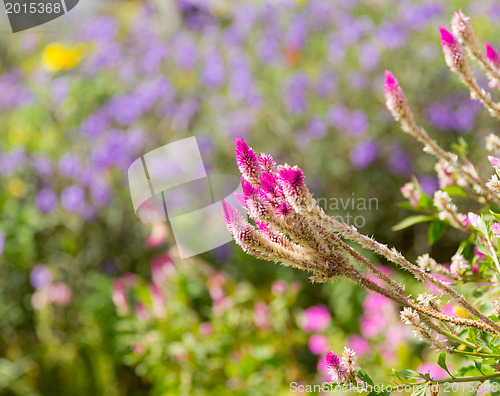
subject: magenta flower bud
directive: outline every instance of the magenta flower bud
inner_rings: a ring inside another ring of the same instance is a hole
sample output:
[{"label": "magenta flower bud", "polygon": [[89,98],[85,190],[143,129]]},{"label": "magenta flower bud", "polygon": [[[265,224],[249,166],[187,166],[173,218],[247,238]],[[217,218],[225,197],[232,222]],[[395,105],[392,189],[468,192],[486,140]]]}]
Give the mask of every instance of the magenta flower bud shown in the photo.
[{"label": "magenta flower bud", "polygon": [[236,160],[241,173],[245,179],[256,186],[261,186],[259,181],[262,174],[262,166],[257,157],[255,153],[248,145],[243,139],[236,139]]},{"label": "magenta flower bud", "polygon": [[262,175],[261,179],[261,183],[262,191],[263,191],[270,194],[276,198],[279,194],[279,187],[277,177],[276,175],[265,171]]},{"label": "magenta flower bud", "polygon": [[264,171],[272,173],[276,170],[276,164],[273,158],[270,154],[261,153],[258,158],[259,161]]},{"label": "magenta flower bud", "polygon": [[446,64],[447,64],[452,71],[461,71],[465,64],[465,58],[463,53],[462,46],[452,33],[448,30],[440,26],[439,29],[440,30],[442,47]]},{"label": "magenta flower bud", "polygon": [[292,208],[285,202],[281,202],[279,205],[279,206],[276,211],[279,216],[283,218],[285,218],[290,214],[292,213]]},{"label": "magenta flower bud", "polygon": [[285,197],[293,204],[298,203],[308,194],[308,190],[304,182],[305,177],[303,172],[298,166],[290,167],[289,165],[279,166],[279,182],[283,190]]},{"label": "magenta flower bud", "polygon": [[470,43],[474,37],[472,27],[470,22],[470,18],[464,15],[460,9],[458,12],[455,12],[451,20],[451,29],[454,36],[457,37],[460,42]]},{"label": "magenta flower bud", "polygon": [[404,93],[400,87],[398,81],[392,74],[390,71],[386,70],[385,75],[384,89],[386,101],[386,105],[389,110],[395,119],[399,119],[405,110],[407,103]]},{"label": "magenta flower bud", "polygon": [[500,68],[500,57],[497,50],[493,47],[486,41],[485,42],[485,50],[486,56],[489,62],[496,68]]},{"label": "magenta flower bud", "polygon": [[272,208],[267,198],[264,193],[260,190],[256,188],[246,180],[242,179],[242,186],[244,194],[246,206],[249,215],[255,220],[261,219],[266,216],[272,212]]},{"label": "magenta flower bud", "polygon": [[348,370],[342,363],[339,357],[332,352],[333,351],[328,351],[325,357],[326,363],[327,368],[333,382],[339,383],[344,382],[348,374]]},{"label": "magenta flower bud", "polygon": [[500,169],[500,158],[491,156],[488,156],[488,160],[489,160],[491,164],[494,169]]}]

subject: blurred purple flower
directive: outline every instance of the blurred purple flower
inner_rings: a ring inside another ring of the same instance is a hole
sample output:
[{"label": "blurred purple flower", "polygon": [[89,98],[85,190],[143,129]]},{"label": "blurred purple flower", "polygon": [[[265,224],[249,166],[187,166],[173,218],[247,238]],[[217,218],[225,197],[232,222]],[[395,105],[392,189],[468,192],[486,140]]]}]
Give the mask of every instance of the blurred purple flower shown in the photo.
[{"label": "blurred purple flower", "polygon": [[100,109],[83,121],[81,128],[81,133],[88,137],[95,137],[101,134],[108,126],[109,118],[105,112],[105,109]]},{"label": "blurred purple flower", "polygon": [[331,107],[328,113],[330,125],[340,131],[345,130],[349,121],[350,116],[350,112],[344,105],[340,104],[336,104]]},{"label": "blurred purple flower", "polygon": [[8,71],[0,75],[0,109],[12,110],[20,105],[28,103],[32,100],[33,96],[29,90],[24,85],[20,75],[18,72],[9,72]]},{"label": "blurred purple flower", "polygon": [[396,146],[390,150],[388,161],[388,170],[393,174],[401,176],[407,176],[411,174],[412,168],[412,164],[410,159],[406,152],[400,147]]},{"label": "blurred purple flower", "polygon": [[328,51],[329,57],[332,62],[337,63],[341,62],[344,58],[346,53],[346,47],[341,38],[335,34],[331,34],[328,39]]},{"label": "blurred purple flower", "polygon": [[388,49],[395,49],[401,47],[406,44],[408,40],[407,33],[402,26],[392,22],[387,21],[381,23],[378,28],[378,36],[384,46]]},{"label": "blurred purple flower", "polygon": [[35,199],[35,204],[38,210],[42,213],[48,213],[52,211],[56,208],[58,203],[58,199],[56,193],[50,188],[44,188],[39,191]]},{"label": "blurred purple flower", "polygon": [[98,206],[102,207],[106,205],[111,201],[112,195],[111,189],[108,183],[104,177],[95,176],[90,184],[89,188],[91,197],[94,203]]},{"label": "blurred purple flower", "polygon": [[85,22],[77,33],[77,37],[82,41],[105,42],[110,42],[114,40],[118,30],[118,25],[116,21],[113,17],[109,16],[94,16],[90,18]]},{"label": "blurred purple flower", "polygon": [[53,80],[50,93],[51,99],[55,104],[59,104],[68,96],[69,90],[69,85],[68,81],[64,78],[61,77],[54,80]]},{"label": "blurred purple flower", "polygon": [[435,177],[431,176],[424,176],[417,179],[421,187],[423,192],[428,196],[432,197],[434,193],[438,188],[438,183]]},{"label": "blurred purple flower", "polygon": [[49,157],[42,153],[32,153],[31,163],[34,170],[38,176],[43,177],[48,177],[52,175],[54,169],[53,164],[53,160]]},{"label": "blurred purple flower", "polygon": [[154,42],[148,46],[147,50],[143,53],[140,60],[141,66],[142,71],[147,74],[156,73],[158,72],[160,67],[163,62],[167,57],[168,51],[167,46],[162,42]]},{"label": "blurred purple flower", "polygon": [[317,331],[321,331],[325,329],[329,324],[331,319],[331,315],[329,309],[324,305],[317,305],[309,308],[305,310],[302,318],[301,325],[302,330],[308,333]]},{"label": "blurred purple flower", "polygon": [[299,15],[294,17],[292,21],[289,29],[285,37],[285,44],[287,47],[291,47],[295,49],[301,49],[305,42],[307,38],[308,34],[308,30],[307,21],[303,15]]},{"label": "blurred purple flower", "polygon": [[316,91],[317,95],[323,98],[328,98],[332,97],[335,93],[337,89],[337,76],[330,70],[323,70],[319,76],[316,85]]},{"label": "blurred purple flower", "polygon": [[0,152],[0,175],[9,176],[15,172],[21,169],[26,163],[26,152],[24,148],[20,147],[17,147],[8,152]]},{"label": "blurred purple flower", "polygon": [[379,143],[375,140],[368,140],[359,143],[353,147],[350,153],[350,157],[351,163],[355,169],[360,170],[364,169],[368,166],[377,158],[379,151]]},{"label": "blurred purple flower", "polygon": [[61,205],[63,209],[69,212],[83,214],[85,210],[86,201],[85,192],[79,185],[73,185],[64,189],[61,194]]},{"label": "blurred purple flower", "polygon": [[378,68],[380,60],[380,52],[376,45],[376,43],[372,42],[368,42],[358,47],[358,56],[360,65],[365,71],[369,72],[373,72]]},{"label": "blurred purple flower", "polygon": [[58,166],[59,173],[63,176],[67,178],[76,178],[80,175],[82,168],[81,162],[78,156],[72,153],[67,153],[61,158],[60,158]]},{"label": "blurred purple flower", "polygon": [[323,120],[319,117],[313,117],[310,121],[308,127],[307,132],[310,137],[314,139],[320,139],[326,136],[328,130],[327,126]]},{"label": "blurred purple flower", "polygon": [[213,51],[205,56],[205,67],[203,71],[202,78],[204,84],[209,88],[218,88],[224,84],[226,76],[226,72],[223,59],[218,52]]},{"label": "blurred purple flower", "polygon": [[369,124],[368,118],[366,114],[361,110],[355,110],[350,114],[346,128],[350,135],[356,136],[363,135],[368,130]]},{"label": "blurred purple flower", "polygon": [[308,84],[308,78],[306,74],[300,72],[293,75],[289,80],[287,84],[285,96],[285,105],[288,111],[293,114],[301,114],[307,110],[308,104],[307,92]]},{"label": "blurred purple flower", "polygon": [[366,74],[362,72],[352,72],[348,74],[349,83],[351,87],[357,90],[366,90],[370,84],[370,80]]},{"label": "blurred purple flower", "polygon": [[175,60],[177,66],[182,69],[188,69],[192,68],[196,65],[198,58],[198,50],[195,41],[190,36],[186,35],[179,36],[175,44],[174,60]]},{"label": "blurred purple flower", "polygon": [[443,103],[434,103],[426,109],[426,117],[430,120],[435,127],[443,131],[448,131],[453,130],[454,126],[454,113],[448,105]]},{"label": "blurred purple flower", "polygon": [[46,265],[40,264],[33,268],[30,274],[30,282],[32,286],[36,289],[40,289],[49,286],[52,282],[52,275],[50,271]]}]

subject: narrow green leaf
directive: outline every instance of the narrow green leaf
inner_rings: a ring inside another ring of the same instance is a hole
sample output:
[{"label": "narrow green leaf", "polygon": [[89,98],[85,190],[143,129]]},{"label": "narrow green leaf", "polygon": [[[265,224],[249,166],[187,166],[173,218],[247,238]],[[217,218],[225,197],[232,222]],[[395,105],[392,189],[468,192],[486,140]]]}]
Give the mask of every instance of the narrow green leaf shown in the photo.
[{"label": "narrow green leaf", "polygon": [[394,231],[399,231],[419,223],[430,221],[434,220],[434,216],[428,215],[415,215],[404,219],[392,227],[393,232]]},{"label": "narrow green leaf", "polygon": [[454,377],[453,376],[448,369],[446,363],[446,354],[445,352],[441,352],[439,355],[438,360],[438,365],[442,368],[452,377]]},{"label": "narrow green leaf", "polygon": [[367,373],[362,370],[360,370],[357,375],[358,378],[364,382],[369,384],[373,386],[374,386],[374,383],[372,379],[371,379]]},{"label": "narrow green leaf", "polygon": [[466,197],[467,195],[467,193],[461,187],[457,186],[448,186],[443,190],[451,196],[459,196]]},{"label": "narrow green leaf", "polygon": [[430,223],[428,230],[428,239],[429,245],[433,245],[434,243],[442,237],[446,228],[446,223],[441,221],[434,221]]}]

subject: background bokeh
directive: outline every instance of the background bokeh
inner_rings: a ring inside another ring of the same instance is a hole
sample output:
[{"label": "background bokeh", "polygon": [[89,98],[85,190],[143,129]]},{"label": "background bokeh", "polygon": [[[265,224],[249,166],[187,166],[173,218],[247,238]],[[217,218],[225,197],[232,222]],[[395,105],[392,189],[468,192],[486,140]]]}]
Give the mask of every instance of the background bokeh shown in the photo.
[{"label": "background bokeh", "polygon": [[[152,149],[186,137],[196,136],[209,172],[239,174],[234,159],[235,137],[245,138],[256,151],[271,152],[277,161],[300,165],[307,176],[307,183],[329,214],[357,220],[359,230],[400,249],[411,259],[427,251],[444,262],[456,251],[458,238],[451,230],[431,248],[425,224],[396,233],[390,228],[409,214],[398,189],[414,175],[428,194],[438,187],[433,175],[434,159],[421,154],[421,147],[402,132],[383,105],[383,72],[387,67],[398,77],[419,119],[445,148],[465,141],[475,159],[475,148],[496,127],[443,64],[436,25],[448,23],[453,11],[461,8],[473,18],[477,34],[497,46],[500,5],[493,0],[467,1],[310,0],[306,1],[209,1],[198,3],[183,0],[166,10],[151,1],[119,1],[106,3],[62,25],[15,34],[2,32],[0,39],[0,395],[240,395],[289,394],[291,381],[312,384],[327,379],[322,359],[327,348],[340,353],[345,344],[356,350],[367,373],[385,381],[392,367],[439,371],[423,361],[433,354],[399,322],[397,307],[390,301],[341,280],[324,285],[312,284],[304,274],[249,257],[231,243],[192,259],[179,260],[168,224],[143,225],[135,216],[128,191],[127,168],[136,158]],[[409,280],[389,265],[379,263],[395,278]],[[371,207],[357,205],[372,198]]]}]

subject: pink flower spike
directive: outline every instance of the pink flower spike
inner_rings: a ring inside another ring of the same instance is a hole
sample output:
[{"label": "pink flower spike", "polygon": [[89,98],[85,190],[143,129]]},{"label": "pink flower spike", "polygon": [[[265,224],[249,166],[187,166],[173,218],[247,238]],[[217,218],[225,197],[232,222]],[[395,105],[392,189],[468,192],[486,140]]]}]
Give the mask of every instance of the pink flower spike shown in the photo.
[{"label": "pink flower spike", "polygon": [[492,234],[496,237],[500,237],[500,223],[496,222],[491,225],[491,230]]},{"label": "pink flower spike", "polygon": [[400,87],[398,81],[392,74],[390,71],[386,70],[385,73],[384,92],[385,90],[386,105],[389,110],[392,114],[395,119],[399,119],[403,113],[406,107],[407,102],[404,93]]},{"label": "pink flower spike", "polygon": [[233,228],[234,229],[241,226],[244,221],[242,217],[234,207],[226,201],[222,199],[223,212],[224,218],[227,226],[230,231],[233,232]]},{"label": "pink flower spike", "polygon": [[472,212],[469,212],[468,215],[467,214],[469,224],[473,227],[476,228],[478,227],[481,221],[481,217],[478,215]]},{"label": "pink flower spike", "polygon": [[326,366],[333,382],[341,383],[346,379],[348,372],[340,360],[340,358],[331,351],[328,351],[325,357]]},{"label": "pink flower spike", "polygon": [[491,156],[488,156],[488,160],[489,160],[491,164],[494,169],[500,169],[500,158]]},{"label": "pink flower spike", "polygon": [[254,184],[258,186],[260,185],[259,180],[261,176],[262,172],[262,166],[257,157],[255,153],[248,145],[243,139],[236,138],[236,160],[241,173],[245,179]]},{"label": "pink flower spike", "polygon": [[486,41],[485,42],[485,50],[486,56],[489,61],[494,67],[499,68],[500,68],[500,57],[498,51],[493,47]]},{"label": "pink flower spike", "polygon": [[470,18],[464,15],[461,9],[457,12],[455,12],[451,20],[451,29],[454,36],[458,38],[462,42],[470,43],[471,41],[475,40],[474,37],[472,28]]},{"label": "pink flower spike", "polygon": [[273,158],[270,154],[261,153],[258,158],[259,161],[262,166],[263,170],[267,172],[274,172],[276,169],[276,164]]},{"label": "pink flower spike", "polygon": [[441,38],[442,47],[444,55],[445,61],[452,71],[461,71],[465,64],[465,60],[461,44],[459,42],[451,32],[443,27],[439,26]]}]

